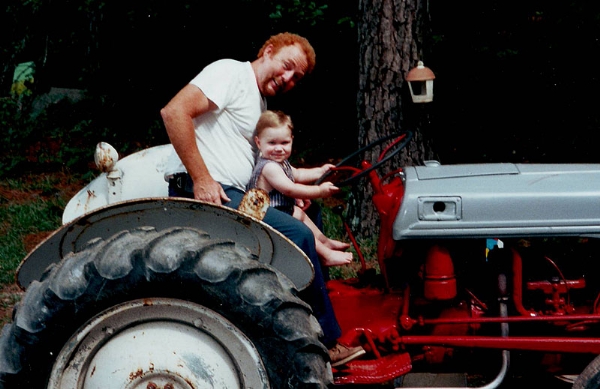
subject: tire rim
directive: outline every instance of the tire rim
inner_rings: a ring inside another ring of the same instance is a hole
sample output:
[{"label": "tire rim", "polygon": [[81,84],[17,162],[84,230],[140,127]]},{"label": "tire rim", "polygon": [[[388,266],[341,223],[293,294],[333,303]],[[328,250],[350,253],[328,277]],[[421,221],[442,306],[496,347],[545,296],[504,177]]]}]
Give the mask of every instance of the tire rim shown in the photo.
[{"label": "tire rim", "polygon": [[116,306],[97,315],[75,333],[60,352],[52,369],[48,389],[74,388],[83,389],[99,388],[108,389],[128,389],[269,388],[267,374],[259,354],[250,340],[229,321],[217,313],[202,306],[182,300],[154,298],[127,302]]}]

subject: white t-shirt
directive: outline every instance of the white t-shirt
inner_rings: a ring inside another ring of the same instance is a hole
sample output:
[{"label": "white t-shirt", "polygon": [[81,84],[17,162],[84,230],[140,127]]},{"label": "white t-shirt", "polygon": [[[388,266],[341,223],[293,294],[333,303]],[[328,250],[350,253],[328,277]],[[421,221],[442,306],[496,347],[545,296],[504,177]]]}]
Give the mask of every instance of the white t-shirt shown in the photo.
[{"label": "white t-shirt", "polygon": [[[189,83],[196,86],[213,102],[217,105],[218,109],[206,113],[194,119],[197,146],[212,177],[220,183],[237,187],[244,190],[250,179],[255,161],[256,149],[253,138],[255,127],[261,114],[266,108],[266,100],[260,93],[250,62],[241,62],[229,59],[223,59],[209,64]],[[166,165],[165,176],[187,171],[174,151]]]}]

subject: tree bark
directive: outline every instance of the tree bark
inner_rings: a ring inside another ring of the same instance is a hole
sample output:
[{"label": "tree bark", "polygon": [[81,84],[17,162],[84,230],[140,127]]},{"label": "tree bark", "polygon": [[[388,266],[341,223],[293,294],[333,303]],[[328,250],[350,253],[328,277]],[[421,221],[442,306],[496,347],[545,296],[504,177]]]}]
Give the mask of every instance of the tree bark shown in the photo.
[{"label": "tree bark", "polygon": [[[418,164],[430,158],[431,152],[421,130],[423,123],[428,122],[426,107],[412,102],[405,76],[423,57],[424,48],[423,43],[429,23],[427,0],[359,0],[358,38],[359,42],[359,82],[357,104],[359,139],[359,146],[363,147],[376,140],[392,133],[408,130],[414,132],[414,138],[402,152],[377,171],[382,175],[395,168],[412,164]],[[366,238],[371,237],[378,233],[378,216],[371,201],[372,189],[364,179],[352,191],[353,198],[348,213],[349,219],[358,221],[353,226],[359,237]],[[364,157],[368,161],[375,161],[387,144],[376,147]]]}]

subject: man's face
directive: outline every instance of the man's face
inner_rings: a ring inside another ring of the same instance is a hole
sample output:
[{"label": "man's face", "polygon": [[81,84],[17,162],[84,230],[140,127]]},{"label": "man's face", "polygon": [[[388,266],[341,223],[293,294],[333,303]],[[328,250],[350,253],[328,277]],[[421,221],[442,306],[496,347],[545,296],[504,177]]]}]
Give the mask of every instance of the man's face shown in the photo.
[{"label": "man's face", "polygon": [[264,50],[264,61],[257,73],[257,81],[262,95],[271,97],[288,91],[294,87],[296,83],[304,77],[308,64],[306,56],[302,50],[298,45],[282,47],[275,55],[271,46]]}]

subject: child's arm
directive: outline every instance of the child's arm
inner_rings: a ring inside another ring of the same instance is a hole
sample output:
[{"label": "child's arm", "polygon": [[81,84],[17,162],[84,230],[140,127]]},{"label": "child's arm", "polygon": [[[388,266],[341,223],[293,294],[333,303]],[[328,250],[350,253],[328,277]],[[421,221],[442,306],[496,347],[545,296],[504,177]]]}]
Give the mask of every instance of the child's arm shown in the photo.
[{"label": "child's arm", "polygon": [[292,167],[294,178],[297,183],[307,184],[311,183],[315,181],[330,170],[336,166],[332,164],[325,164],[320,167],[310,168],[296,168]]},{"label": "child's arm", "polygon": [[295,198],[306,199],[311,199],[328,197],[338,192],[340,190],[330,182],[326,182],[319,185],[307,185],[291,181],[280,166],[274,163],[267,163],[263,168],[262,173],[262,177],[275,189],[287,196]]}]

